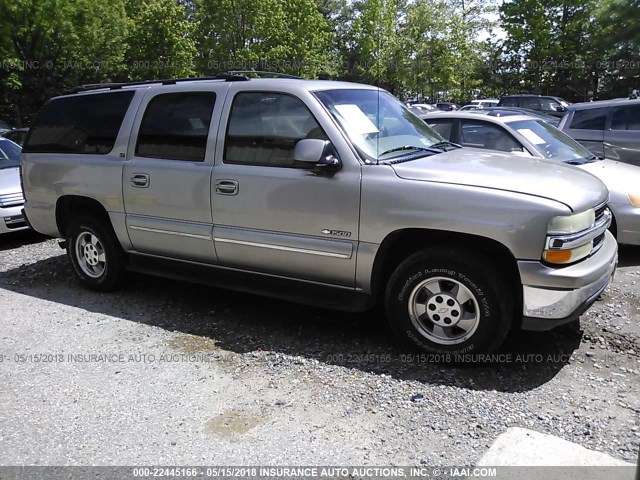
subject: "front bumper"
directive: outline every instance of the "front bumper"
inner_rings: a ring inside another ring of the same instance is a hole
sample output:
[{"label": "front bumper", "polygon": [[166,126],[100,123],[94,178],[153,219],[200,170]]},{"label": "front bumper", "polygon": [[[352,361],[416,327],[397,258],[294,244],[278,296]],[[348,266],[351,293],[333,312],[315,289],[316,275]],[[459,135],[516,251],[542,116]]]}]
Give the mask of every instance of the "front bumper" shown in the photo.
[{"label": "front bumper", "polygon": [[603,245],[594,255],[574,265],[560,268],[552,268],[535,261],[519,261],[518,265],[523,285],[523,319],[522,328],[526,330],[548,330],[562,324],[576,320],[583,312],[587,310],[608,285],[615,271],[617,263],[617,244],[611,232],[606,232]]},{"label": "front bumper", "polygon": [[23,206],[21,205],[5,208],[0,208],[0,234],[14,232],[27,229],[29,228],[22,213]]}]

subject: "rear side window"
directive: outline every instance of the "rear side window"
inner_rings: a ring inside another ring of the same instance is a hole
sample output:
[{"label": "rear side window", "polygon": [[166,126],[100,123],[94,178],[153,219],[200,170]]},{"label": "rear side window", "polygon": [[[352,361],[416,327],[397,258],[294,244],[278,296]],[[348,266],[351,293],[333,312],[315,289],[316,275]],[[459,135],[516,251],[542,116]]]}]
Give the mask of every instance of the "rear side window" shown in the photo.
[{"label": "rear side window", "polygon": [[186,161],[201,162],[205,159],[206,144],[216,95],[212,92],[182,92],[156,95],[148,104],[139,130],[135,153],[137,156]]},{"label": "rear side window", "polygon": [[535,97],[524,97],[520,99],[519,104],[521,108],[533,109],[534,110],[540,110],[541,108],[540,99]]},{"label": "rear side window", "polygon": [[594,108],[592,109],[576,110],[571,121],[570,129],[591,130],[604,130],[607,113],[608,108]]},{"label": "rear side window", "polygon": [[134,94],[134,91],[118,92],[61,97],[50,101],[43,107],[36,120],[27,139],[23,152],[32,152],[82,154],[107,154],[112,150],[123,120]]},{"label": "rear side window", "polygon": [[640,104],[638,105],[631,105],[615,107],[613,110],[611,130],[640,130]]}]

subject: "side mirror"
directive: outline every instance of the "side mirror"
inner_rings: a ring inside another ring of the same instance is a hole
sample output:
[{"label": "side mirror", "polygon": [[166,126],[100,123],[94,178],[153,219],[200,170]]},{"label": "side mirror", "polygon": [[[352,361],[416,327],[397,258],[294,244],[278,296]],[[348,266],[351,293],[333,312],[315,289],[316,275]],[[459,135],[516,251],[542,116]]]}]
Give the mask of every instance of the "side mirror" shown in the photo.
[{"label": "side mirror", "polygon": [[566,111],[566,107],[562,106],[558,106],[557,108],[556,106],[556,111],[559,112],[564,112]]},{"label": "side mirror", "polygon": [[318,139],[302,139],[297,142],[294,151],[294,161],[301,162],[308,164],[312,164],[311,170],[318,174],[333,174],[340,170],[342,164],[340,160],[335,156],[333,147],[329,141]]}]

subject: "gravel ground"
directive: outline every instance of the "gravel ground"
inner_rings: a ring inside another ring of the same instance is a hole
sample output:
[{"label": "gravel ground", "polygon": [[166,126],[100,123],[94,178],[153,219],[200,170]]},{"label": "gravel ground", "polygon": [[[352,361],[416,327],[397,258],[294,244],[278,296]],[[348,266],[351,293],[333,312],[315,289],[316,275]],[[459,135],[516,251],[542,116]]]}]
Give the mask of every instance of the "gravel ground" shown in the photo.
[{"label": "gravel ground", "polygon": [[640,429],[640,248],[623,248],[616,279],[601,300],[578,323],[545,333],[513,333],[501,352],[504,362],[443,366],[407,352],[394,341],[379,314],[355,315],[307,308],[284,302],[133,274],[122,291],[103,295],[78,288],[57,242],[29,233],[0,237],[0,386],[0,464],[78,465],[193,464],[259,465],[467,465],[475,463],[500,433],[515,425],[554,435],[633,463],[637,460]]}]

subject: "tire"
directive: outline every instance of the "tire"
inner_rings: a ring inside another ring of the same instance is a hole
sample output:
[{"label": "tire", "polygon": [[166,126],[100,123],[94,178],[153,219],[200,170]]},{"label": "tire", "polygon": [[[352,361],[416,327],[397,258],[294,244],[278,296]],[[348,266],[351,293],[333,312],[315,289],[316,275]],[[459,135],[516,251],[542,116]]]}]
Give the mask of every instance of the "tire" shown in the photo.
[{"label": "tire", "polygon": [[124,276],[125,255],[110,225],[88,216],[84,216],[74,219],[67,230],[67,254],[76,276],[82,285],[92,290],[106,292],[116,289]]},{"label": "tire", "polygon": [[413,347],[422,351],[447,355],[444,360],[453,361],[452,355],[490,353],[500,347],[510,330],[514,317],[514,293],[507,280],[494,263],[483,258],[478,254],[473,255],[460,250],[448,248],[429,248],[413,254],[399,265],[388,282],[385,297],[385,304],[388,321],[396,336]]}]

